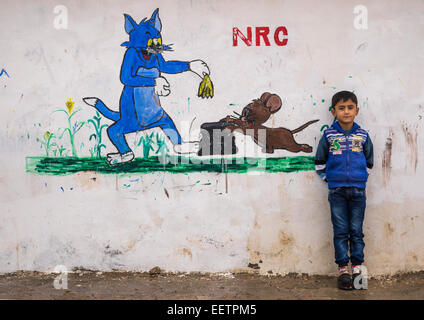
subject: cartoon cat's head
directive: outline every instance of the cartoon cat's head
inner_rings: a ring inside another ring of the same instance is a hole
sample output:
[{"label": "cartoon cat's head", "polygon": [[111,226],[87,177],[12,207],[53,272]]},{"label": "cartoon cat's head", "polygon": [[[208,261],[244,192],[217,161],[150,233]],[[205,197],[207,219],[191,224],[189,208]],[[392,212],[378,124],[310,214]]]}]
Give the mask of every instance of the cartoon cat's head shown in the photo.
[{"label": "cartoon cat's head", "polygon": [[162,25],[158,13],[159,9],[156,9],[149,20],[145,18],[138,24],[128,15],[124,13],[125,19],[125,30],[129,35],[129,41],[125,42],[120,45],[128,47],[136,48],[147,51],[149,53],[157,53],[161,52],[165,50],[171,50],[171,46],[162,45],[162,38],[161,33]]}]

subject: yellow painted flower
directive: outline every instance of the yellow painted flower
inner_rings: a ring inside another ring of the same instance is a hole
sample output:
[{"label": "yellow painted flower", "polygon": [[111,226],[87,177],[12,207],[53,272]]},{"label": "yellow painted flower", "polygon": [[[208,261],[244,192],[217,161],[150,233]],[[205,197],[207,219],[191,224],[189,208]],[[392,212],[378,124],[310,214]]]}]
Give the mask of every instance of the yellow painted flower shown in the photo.
[{"label": "yellow painted flower", "polygon": [[68,110],[68,113],[71,114],[75,103],[71,98],[69,98],[66,103],[66,106]]},{"label": "yellow painted flower", "polygon": [[48,130],[46,133],[45,131],[45,135],[44,133],[46,139],[48,140],[50,138],[51,134]]}]

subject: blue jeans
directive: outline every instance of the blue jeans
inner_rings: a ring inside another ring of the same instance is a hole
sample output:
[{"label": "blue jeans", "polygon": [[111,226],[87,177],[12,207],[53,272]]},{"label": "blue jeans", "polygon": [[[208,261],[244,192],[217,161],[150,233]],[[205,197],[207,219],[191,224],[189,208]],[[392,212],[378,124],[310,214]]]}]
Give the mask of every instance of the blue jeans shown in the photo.
[{"label": "blue jeans", "polygon": [[347,265],[349,261],[348,250],[350,248],[350,260],[353,265],[363,264],[364,258],[363,250],[365,246],[363,239],[364,235],[362,229],[366,204],[366,194],[365,189],[361,189],[356,187],[338,187],[329,189],[328,198],[330,204],[331,214],[331,219],[333,226],[333,238],[335,253],[335,262],[340,266]]}]

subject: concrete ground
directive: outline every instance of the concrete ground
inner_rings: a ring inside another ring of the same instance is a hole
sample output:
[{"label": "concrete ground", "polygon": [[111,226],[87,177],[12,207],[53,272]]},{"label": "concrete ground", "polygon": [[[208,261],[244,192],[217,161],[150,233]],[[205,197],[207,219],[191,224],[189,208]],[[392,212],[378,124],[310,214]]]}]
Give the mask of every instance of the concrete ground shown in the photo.
[{"label": "concrete ground", "polygon": [[0,299],[35,299],[39,300],[64,299],[107,299],[178,300],[182,299],[199,300],[219,300],[223,299],[236,300],[252,299],[257,300],[297,300],[322,299],[326,300],[375,299],[393,299],[424,300],[424,271],[397,275],[389,278],[373,279],[368,279],[368,290],[343,291],[336,288],[336,278],[331,276],[312,276],[291,274],[286,276],[264,276],[250,273],[198,274],[200,273],[180,274],[161,273],[159,269],[146,273],[110,272],[80,271],[67,274],[67,289],[54,289],[54,280],[59,275],[34,272],[20,272],[0,275]]}]

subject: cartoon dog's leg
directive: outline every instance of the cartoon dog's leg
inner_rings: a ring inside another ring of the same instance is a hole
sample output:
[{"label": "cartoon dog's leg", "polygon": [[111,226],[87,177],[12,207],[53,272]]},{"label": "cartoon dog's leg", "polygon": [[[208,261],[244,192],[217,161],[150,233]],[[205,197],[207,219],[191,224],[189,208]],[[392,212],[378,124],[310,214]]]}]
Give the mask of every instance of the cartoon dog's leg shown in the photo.
[{"label": "cartoon dog's leg", "polygon": [[168,114],[164,113],[164,115],[157,125],[161,128],[173,144],[174,146],[174,151],[177,153],[197,153],[199,149],[199,142],[183,142],[181,137],[174,123]]},{"label": "cartoon dog's leg", "polygon": [[128,123],[126,123],[119,121],[108,127],[107,131],[109,138],[118,150],[118,153],[111,153],[107,154],[107,162],[111,165],[115,165],[131,161],[134,159],[134,154],[127,144],[124,134],[126,133],[133,132],[137,130],[136,128],[131,128]]}]

